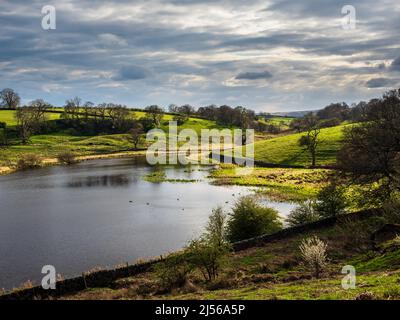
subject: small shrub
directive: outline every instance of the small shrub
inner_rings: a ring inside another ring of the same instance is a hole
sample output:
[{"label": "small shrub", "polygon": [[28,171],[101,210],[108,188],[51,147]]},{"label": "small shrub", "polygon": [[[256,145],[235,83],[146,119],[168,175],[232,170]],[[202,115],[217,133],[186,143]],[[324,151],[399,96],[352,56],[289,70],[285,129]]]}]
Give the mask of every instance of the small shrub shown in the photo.
[{"label": "small shrub", "polygon": [[256,203],[256,201],[250,197],[241,197],[236,203],[228,221],[227,230],[227,237],[230,242],[235,242],[266,234],[273,233],[282,229],[282,222],[280,221],[278,212],[271,208],[264,207]]},{"label": "small shrub", "polygon": [[206,236],[210,242],[214,243],[218,246],[222,246],[225,244],[226,236],[226,216],[223,211],[222,207],[218,207],[213,209],[208,221],[206,228]]},{"label": "small shrub", "polygon": [[293,227],[303,225],[309,223],[314,222],[320,219],[322,217],[315,211],[314,207],[314,203],[311,201],[302,202],[299,206],[292,210],[286,219],[288,226]]},{"label": "small shrub", "polygon": [[315,209],[318,214],[324,217],[333,217],[342,214],[346,212],[345,210],[347,206],[347,201],[344,194],[344,189],[334,184],[330,184],[324,188],[318,193],[317,197],[317,201],[315,205]]},{"label": "small shrub", "polygon": [[230,250],[230,245],[227,243],[225,235],[226,225],[226,216],[223,212],[221,207],[218,207],[212,211],[207,224],[206,230],[200,238],[189,242],[187,249],[189,256],[189,260],[193,267],[198,268],[204,276],[205,280],[209,282],[214,280],[219,276],[219,271],[225,260],[226,255]]},{"label": "small shrub", "polygon": [[64,151],[64,152],[58,154],[57,157],[58,161],[63,164],[70,165],[77,163],[77,160],[75,156],[72,152],[68,151]]},{"label": "small shrub", "polygon": [[17,163],[17,168],[21,170],[36,168],[40,167],[42,163],[42,158],[39,156],[35,154],[25,154],[20,157]]},{"label": "small shrub", "polygon": [[327,244],[321,241],[318,237],[314,236],[303,240],[299,248],[303,259],[305,263],[313,272],[316,278],[319,278],[320,274],[323,270],[327,263],[326,251],[327,249]]},{"label": "small shrub", "polygon": [[219,271],[224,261],[224,259],[229,251],[229,247],[225,244],[219,245],[215,242],[211,242],[206,237],[202,237],[202,238],[191,241],[188,246],[187,249],[189,253],[189,260],[192,266],[200,270],[205,280],[209,282],[215,280],[219,275]]},{"label": "small shrub", "polygon": [[179,288],[183,286],[187,279],[188,274],[192,271],[192,266],[188,263],[187,259],[187,255],[184,253],[175,253],[168,256],[163,262],[159,263],[154,267],[156,275],[163,290],[168,291],[168,292],[175,288]]}]

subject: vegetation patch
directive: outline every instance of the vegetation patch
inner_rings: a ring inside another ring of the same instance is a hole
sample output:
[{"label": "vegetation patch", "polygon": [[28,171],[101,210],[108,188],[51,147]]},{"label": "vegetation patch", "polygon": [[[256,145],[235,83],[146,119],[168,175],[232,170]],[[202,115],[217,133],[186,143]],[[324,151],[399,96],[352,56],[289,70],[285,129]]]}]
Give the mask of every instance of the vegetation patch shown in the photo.
[{"label": "vegetation patch", "polygon": [[244,175],[238,175],[236,171],[237,167],[226,165],[222,165],[219,169],[213,170],[210,175],[214,184],[223,185],[234,185],[264,187],[259,192],[273,200],[292,201],[302,201],[316,197],[320,189],[324,187],[328,182],[329,178],[333,175],[333,171],[325,169],[297,169],[275,168],[262,168],[256,167],[250,174]]}]

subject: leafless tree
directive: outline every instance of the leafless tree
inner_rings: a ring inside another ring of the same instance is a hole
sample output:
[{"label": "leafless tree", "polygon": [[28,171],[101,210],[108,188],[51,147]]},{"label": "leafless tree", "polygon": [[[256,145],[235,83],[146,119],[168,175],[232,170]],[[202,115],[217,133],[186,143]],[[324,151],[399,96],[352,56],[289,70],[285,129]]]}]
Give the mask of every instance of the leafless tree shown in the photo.
[{"label": "leafless tree", "polygon": [[45,114],[41,112],[38,108],[33,106],[28,107],[17,107],[15,116],[17,121],[17,125],[21,139],[23,144],[27,143],[31,135],[46,121]]},{"label": "leafless tree", "polygon": [[317,148],[320,142],[319,139],[320,130],[318,118],[314,115],[310,113],[304,117],[304,126],[307,132],[305,136],[304,134],[299,140],[299,145],[305,148],[305,150],[309,151],[311,158],[311,162],[312,166],[316,166],[316,158]]},{"label": "leafless tree", "polygon": [[113,129],[121,130],[123,126],[126,122],[128,119],[130,115],[129,109],[125,106],[112,104],[107,104],[106,114],[109,118],[111,120]]},{"label": "leafless tree", "polygon": [[0,97],[1,103],[0,103],[2,107],[14,109],[18,107],[20,103],[20,97],[13,89],[7,88],[5,89],[3,89],[0,93]]},{"label": "leafless tree", "polygon": [[371,185],[376,184],[380,186],[372,198],[384,200],[389,197],[394,192],[400,190],[400,89],[387,92],[381,99],[373,99],[368,103],[364,117],[365,121],[350,127],[346,128],[344,136],[344,144],[338,154],[338,165],[344,176],[348,178],[351,183],[366,185]]},{"label": "leafless tree", "polygon": [[147,112],[147,116],[152,120],[153,124],[155,127],[159,127],[161,122],[164,115],[164,110],[158,106],[156,105],[152,105],[145,108],[145,109]]},{"label": "leafless tree", "polygon": [[137,151],[138,147],[138,146],[142,138],[142,134],[144,133],[143,128],[143,127],[138,121],[133,128],[129,130],[130,139],[133,144],[134,144],[134,147]]},{"label": "leafless tree", "polygon": [[82,101],[81,98],[77,97],[74,97],[74,98],[67,100],[65,105],[64,108],[64,118],[66,119],[70,119],[75,120],[79,119],[81,108]]}]

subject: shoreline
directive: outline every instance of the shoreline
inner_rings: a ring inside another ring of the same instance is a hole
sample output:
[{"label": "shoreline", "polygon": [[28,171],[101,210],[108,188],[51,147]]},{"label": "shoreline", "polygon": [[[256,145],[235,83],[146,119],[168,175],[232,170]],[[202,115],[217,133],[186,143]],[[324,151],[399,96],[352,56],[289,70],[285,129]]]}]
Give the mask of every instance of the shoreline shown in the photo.
[{"label": "shoreline", "polygon": [[[76,161],[80,162],[99,159],[109,159],[118,158],[133,157],[138,156],[145,155],[146,150],[140,150],[136,151],[129,151],[112,153],[85,155],[76,156]],[[14,173],[20,171],[24,171],[11,166],[0,166],[0,176]],[[63,165],[55,158],[44,158],[40,168],[50,166]]]},{"label": "shoreline", "polygon": [[[101,159],[112,159],[133,157],[140,156],[145,156],[148,149],[139,149],[141,150],[129,151],[119,151],[112,153],[97,154],[85,155],[78,155],[74,158],[79,162]],[[34,169],[19,170],[16,166],[5,166],[0,165],[0,176],[9,174],[21,171],[34,170]],[[59,162],[57,158],[52,157],[42,158],[42,163],[39,168],[50,166],[63,165],[63,164]],[[172,153],[176,153],[176,151],[171,151],[166,154]],[[204,165],[214,165],[213,163]],[[197,153],[196,156],[200,156]]]}]

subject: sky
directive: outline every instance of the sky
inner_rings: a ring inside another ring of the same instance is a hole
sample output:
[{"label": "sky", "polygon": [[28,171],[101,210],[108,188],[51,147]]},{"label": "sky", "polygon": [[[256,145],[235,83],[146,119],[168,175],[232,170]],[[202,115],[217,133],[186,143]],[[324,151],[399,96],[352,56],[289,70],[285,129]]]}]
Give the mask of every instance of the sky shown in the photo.
[{"label": "sky", "polygon": [[[111,102],[124,104],[130,107],[144,107],[153,103],[165,107],[172,103],[179,105],[187,103],[197,107],[213,104],[219,105],[244,106],[257,111],[276,112],[319,109],[333,102],[356,102],[380,96],[383,92],[400,86],[400,0],[304,0],[300,1],[278,0],[202,0],[146,0],[134,1],[66,0],[48,1],[0,0],[0,88],[11,87],[19,93],[24,104],[39,97],[59,107],[68,99],[77,96],[94,103]],[[41,9],[47,5],[55,6],[56,28],[47,30],[42,29],[42,20],[46,15]],[[343,5],[352,5],[355,9],[355,20],[349,20],[347,12],[342,13]],[[348,20],[355,24],[342,26]]]}]

